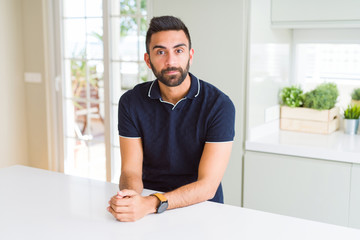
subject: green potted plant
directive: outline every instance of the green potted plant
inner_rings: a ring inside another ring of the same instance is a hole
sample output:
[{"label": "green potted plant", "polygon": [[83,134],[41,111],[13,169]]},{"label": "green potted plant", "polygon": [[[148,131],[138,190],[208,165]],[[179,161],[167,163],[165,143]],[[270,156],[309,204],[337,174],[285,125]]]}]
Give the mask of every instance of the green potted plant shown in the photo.
[{"label": "green potted plant", "polygon": [[301,107],[303,104],[303,90],[298,86],[292,86],[290,87],[284,87],[280,92],[280,98],[282,102],[282,104],[291,107]]},{"label": "green potted plant", "polygon": [[352,104],[355,104],[360,106],[360,88],[356,88],[358,89],[354,89],[351,95],[352,100],[351,101]]},{"label": "green potted plant", "polygon": [[360,106],[355,104],[351,105],[348,105],[347,109],[344,112],[344,131],[346,134],[350,134],[353,135],[357,133],[359,124],[360,110]]},{"label": "green potted plant", "polygon": [[293,86],[283,88],[280,93],[281,102],[280,123],[280,128],[284,130],[300,131],[303,132],[328,134],[335,131],[339,128],[339,108],[335,106],[338,95],[338,90],[336,85],[332,83],[324,83],[319,85],[313,90],[304,94],[303,93],[300,87]]},{"label": "green potted plant", "polygon": [[337,86],[333,83],[323,83],[318,86],[313,90],[309,92],[304,95],[304,107],[320,110],[328,110],[334,108],[335,105],[338,97],[338,91]]}]

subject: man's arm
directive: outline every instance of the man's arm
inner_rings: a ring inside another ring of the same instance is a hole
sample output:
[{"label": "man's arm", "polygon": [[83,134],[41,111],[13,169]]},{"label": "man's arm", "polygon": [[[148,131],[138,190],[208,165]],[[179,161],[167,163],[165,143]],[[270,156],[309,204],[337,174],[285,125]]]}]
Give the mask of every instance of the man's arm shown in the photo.
[{"label": "man's arm", "polygon": [[[197,181],[183,186],[171,192],[165,193],[166,198],[168,199],[169,209],[183,207],[211,199],[215,194],[218,187],[223,176],[230,157],[232,146],[232,142],[225,142],[221,143],[206,143],[202,155],[199,166],[198,179]],[[110,206],[108,210],[115,218],[121,221],[134,221],[139,219],[150,213],[155,213],[159,200],[153,196],[142,197],[139,193],[132,190],[122,189],[122,191],[113,197],[109,202]],[[125,177],[127,186],[132,187],[134,183],[128,182],[134,179],[137,183],[140,178],[142,188],[141,174],[136,177],[132,178]],[[132,173],[131,164],[126,165]],[[129,142],[125,140],[129,144],[133,144],[136,142]],[[128,150],[134,147],[133,145],[125,150]],[[128,152],[128,154],[136,154],[133,152]],[[141,147],[141,139],[140,142]]]},{"label": "man's arm", "polygon": [[168,200],[169,205],[168,209],[170,209],[188,206],[197,203],[208,200],[213,198],[218,188],[227,166],[230,157],[232,146],[232,142],[222,142],[220,143],[206,143],[204,147],[203,153],[201,158],[199,166],[198,179],[197,181],[183,186],[177,189],[170,192],[164,194]]},{"label": "man's arm", "polygon": [[143,190],[142,174],[143,154],[143,150],[142,145],[141,138],[129,138],[119,137],[121,157],[121,172],[119,186],[120,190],[126,189],[130,189],[135,191],[140,194]]},{"label": "man's arm", "polygon": [[119,187],[121,191],[110,199],[108,210],[114,217],[120,221],[134,221],[139,219],[148,214],[155,212],[158,201],[155,197],[152,196],[142,197],[141,194],[143,190],[142,174],[143,152],[141,138],[129,138],[119,137],[121,156],[121,173]]}]

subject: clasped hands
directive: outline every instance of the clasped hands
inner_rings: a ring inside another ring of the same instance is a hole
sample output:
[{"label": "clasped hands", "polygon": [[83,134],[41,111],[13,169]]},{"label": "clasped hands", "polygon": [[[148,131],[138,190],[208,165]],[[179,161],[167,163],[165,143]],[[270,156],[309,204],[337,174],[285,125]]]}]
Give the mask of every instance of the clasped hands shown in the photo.
[{"label": "clasped hands", "polygon": [[110,199],[109,203],[109,207],[107,209],[116,219],[122,222],[131,222],[136,221],[142,218],[148,214],[156,212],[157,201],[158,201],[156,197],[152,196],[142,196],[134,190],[125,189],[120,191]]}]

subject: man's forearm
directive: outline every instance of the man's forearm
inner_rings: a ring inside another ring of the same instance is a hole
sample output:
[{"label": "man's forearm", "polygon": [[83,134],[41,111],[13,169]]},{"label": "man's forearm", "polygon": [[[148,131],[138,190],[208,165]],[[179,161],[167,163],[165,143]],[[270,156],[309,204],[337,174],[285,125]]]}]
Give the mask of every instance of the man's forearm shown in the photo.
[{"label": "man's forearm", "polygon": [[204,147],[203,154],[200,161],[199,168],[198,180],[197,181],[183,186],[173,191],[164,194],[168,200],[169,205],[169,209],[182,207],[208,200],[213,198],[219,186],[221,180],[224,174],[226,167],[230,157],[232,146],[232,142],[225,142],[221,143],[206,143]]},{"label": "man's forearm", "polygon": [[183,207],[206,201],[214,197],[218,186],[214,187],[215,185],[204,180],[198,180],[198,181],[185,185],[181,187],[170,192],[164,194],[168,201],[169,206],[168,209],[180,208]]},{"label": "man's forearm", "polygon": [[122,173],[120,177],[120,179],[119,186],[120,190],[126,189],[133,190],[141,194],[143,190],[143,184],[141,178],[139,178],[139,176],[123,173]]}]

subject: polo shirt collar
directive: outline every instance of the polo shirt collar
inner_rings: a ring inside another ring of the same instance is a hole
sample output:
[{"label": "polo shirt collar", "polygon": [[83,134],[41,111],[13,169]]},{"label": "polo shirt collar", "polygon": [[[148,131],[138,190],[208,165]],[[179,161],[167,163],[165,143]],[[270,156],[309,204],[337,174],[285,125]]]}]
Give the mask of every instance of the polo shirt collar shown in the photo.
[{"label": "polo shirt collar", "polygon": [[[186,98],[193,99],[197,97],[199,95],[200,91],[200,83],[199,79],[189,72],[189,73],[191,80],[191,84],[190,89],[188,93],[185,97]],[[151,99],[161,99],[160,89],[159,84],[157,79],[153,81],[149,88],[148,95]]]},{"label": "polo shirt collar", "polygon": [[189,73],[189,74],[191,78],[191,84],[190,89],[187,95],[186,96],[187,98],[192,99],[196,98],[199,95],[200,91],[200,82],[198,78],[193,75],[194,74]]}]

